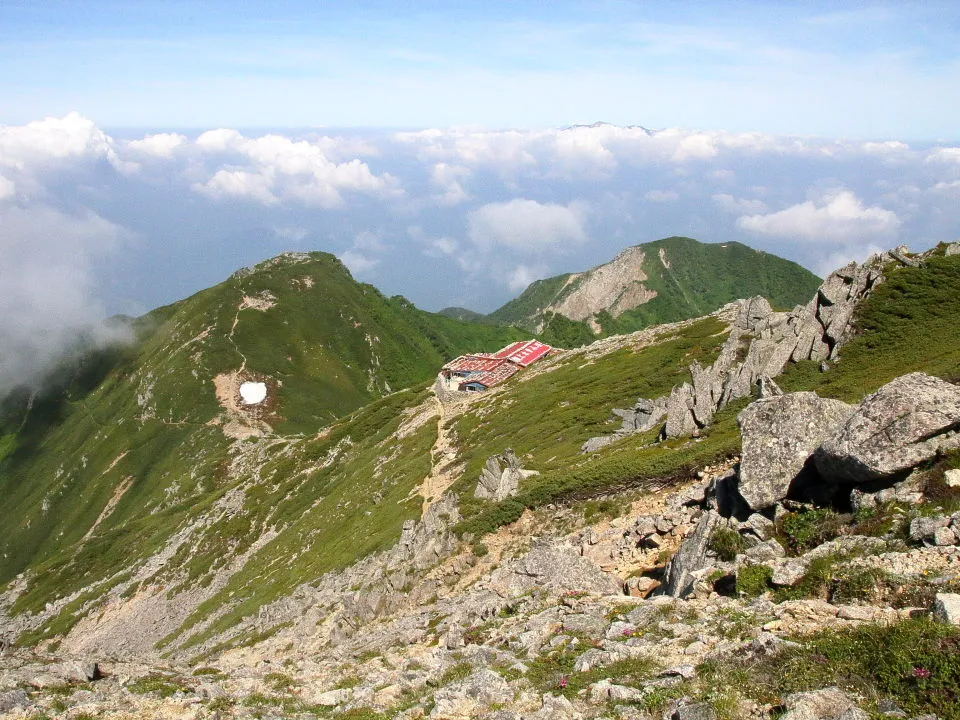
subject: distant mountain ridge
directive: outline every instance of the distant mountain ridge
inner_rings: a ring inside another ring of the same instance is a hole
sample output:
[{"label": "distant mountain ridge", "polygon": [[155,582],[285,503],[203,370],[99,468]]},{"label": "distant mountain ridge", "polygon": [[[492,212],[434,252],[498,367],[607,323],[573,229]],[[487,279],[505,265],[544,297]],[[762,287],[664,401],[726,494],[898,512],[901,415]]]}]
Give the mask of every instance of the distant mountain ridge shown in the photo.
[{"label": "distant mountain ridge", "polygon": [[574,339],[585,342],[598,335],[629,332],[651,325],[701,316],[739,298],[763,294],[775,307],[788,308],[806,302],[821,280],[798,264],[735,242],[708,244],[686,237],[671,237],[626,248],[611,261],[583,272],[563,274],[534,282],[516,298],[487,316],[486,321],[504,325],[513,325],[541,334],[544,341],[562,345]]}]

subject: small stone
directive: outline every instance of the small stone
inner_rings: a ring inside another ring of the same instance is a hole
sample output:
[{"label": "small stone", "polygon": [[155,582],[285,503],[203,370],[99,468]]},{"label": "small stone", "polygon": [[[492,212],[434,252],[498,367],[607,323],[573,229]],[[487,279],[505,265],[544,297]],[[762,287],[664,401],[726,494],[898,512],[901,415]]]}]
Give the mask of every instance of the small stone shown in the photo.
[{"label": "small stone", "polygon": [[609,640],[623,640],[633,636],[638,630],[637,626],[628,622],[614,621],[607,630],[605,636]]},{"label": "small stone", "polygon": [[948,593],[936,593],[933,609],[933,616],[943,622],[960,626],[960,594]]},{"label": "small stone", "polygon": [[782,545],[774,539],[770,539],[753,547],[748,549],[743,555],[755,564],[771,563],[787,555]]},{"label": "small stone", "polygon": [[25,691],[21,689],[18,689],[0,693],[0,713],[6,713],[18,708],[25,708],[29,706],[30,702],[29,697]]},{"label": "small stone", "polygon": [[857,710],[856,706],[850,696],[836,687],[830,687],[810,692],[803,692],[790,695],[785,698],[784,703],[789,712],[781,716],[781,720],[819,720],[844,718],[844,720],[868,720],[869,716],[859,710],[860,714],[846,715],[851,710]]},{"label": "small stone", "polygon": [[528,716],[529,720],[570,720],[581,717],[570,702],[562,696],[556,696],[548,693],[543,695],[541,709]]},{"label": "small stone", "polygon": [[650,577],[640,576],[641,577],[629,578],[625,584],[626,591],[630,596],[637,597],[646,598],[657,588],[662,584],[660,582]]},{"label": "small stone", "polygon": [[933,541],[935,546],[951,546],[957,544],[957,536],[953,530],[948,527],[941,527],[936,530],[934,534]]},{"label": "small stone", "polygon": [[694,666],[690,664],[680,664],[682,665],[673,666],[662,671],[658,676],[663,677],[678,676],[686,680],[691,680],[695,678],[697,674]]},{"label": "small stone", "polygon": [[717,720],[717,715],[712,705],[704,702],[705,703],[696,703],[682,706],[677,709],[672,716],[672,720]]},{"label": "small stone", "polygon": [[685,655],[697,655],[703,652],[707,649],[707,645],[701,641],[697,640],[689,644],[683,651]]},{"label": "small stone", "polygon": [[808,568],[808,563],[800,558],[794,558],[775,568],[771,578],[771,583],[778,587],[791,586],[798,582],[804,575]]},{"label": "small stone", "polygon": [[351,689],[335,689],[317,695],[312,698],[312,703],[326,707],[333,707],[344,703],[350,700],[353,694]]},{"label": "small stone", "polygon": [[607,628],[608,623],[605,617],[601,615],[583,614],[573,614],[566,616],[563,620],[563,628],[565,632],[580,634],[593,639],[598,639],[603,637]]},{"label": "small stone", "polygon": [[867,606],[842,606],[839,611],[837,617],[841,619],[863,621],[872,621],[874,617],[874,608]]},{"label": "small stone", "polygon": [[929,542],[933,541],[937,530],[947,526],[950,522],[949,518],[941,517],[919,517],[911,520],[909,533],[911,540]]},{"label": "small stone", "polygon": [[947,486],[952,487],[960,487],[960,469],[952,469],[946,471],[944,474],[944,481]]}]

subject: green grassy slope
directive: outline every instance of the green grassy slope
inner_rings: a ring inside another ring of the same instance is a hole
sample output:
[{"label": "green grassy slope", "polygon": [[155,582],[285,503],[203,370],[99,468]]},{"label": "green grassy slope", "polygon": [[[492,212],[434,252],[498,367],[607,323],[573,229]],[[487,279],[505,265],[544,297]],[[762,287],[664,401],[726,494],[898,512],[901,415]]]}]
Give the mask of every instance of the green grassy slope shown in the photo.
[{"label": "green grassy slope", "polygon": [[[702,316],[736,299],[764,295],[777,308],[788,309],[799,303],[807,302],[820,283],[818,278],[797,264],[738,243],[706,244],[685,237],[671,237],[639,245],[646,252],[643,268],[648,277],[645,287],[658,293],[654,299],[615,318],[608,313],[600,313],[597,318],[605,335],[630,332],[651,325]],[[519,296],[488,316],[488,320],[532,329],[541,322],[543,309],[560,300],[576,287],[576,281],[567,285],[568,274],[534,282]],[[594,336],[584,323],[548,323],[542,334],[544,340],[569,347],[571,342]],[[658,256],[662,249],[671,267],[665,267]]]},{"label": "green grassy slope", "polygon": [[[230,471],[229,441],[217,424],[225,419],[215,394],[213,377],[243,368],[244,376],[264,380],[271,389],[272,403],[263,417],[278,434],[312,433],[390,391],[424,383],[445,360],[470,349],[494,350],[523,335],[513,329],[468,324],[418,310],[402,297],[386,298],[371,286],[355,283],[336,257],[318,252],[307,257],[275,259],[171,306],[154,311],[137,322],[138,340],[133,345],[83,355],[74,365],[65,364],[50,386],[31,403],[25,394],[7,397],[0,412],[0,486],[9,520],[0,534],[0,582],[7,582],[27,567],[40,568],[60,593],[115,574],[135,557],[145,557],[163,544],[175,530],[216,500]],[[239,309],[244,297],[273,298],[269,310]],[[27,605],[44,592],[25,596]],[[101,518],[112,497],[117,502]]]},{"label": "green grassy slope", "polygon": [[517,297],[491,313],[486,317],[489,321],[504,325],[516,325],[522,327],[532,327],[532,320],[537,316],[548,306],[561,298],[561,292],[570,277],[570,273],[539,280],[536,280]]},{"label": "green grassy slope", "polygon": [[[513,336],[501,329],[471,326],[418,311],[402,298],[385,298],[371,288],[354,284],[328,255],[305,262],[272,264],[141,319],[138,345],[88,356],[82,364],[64,370],[60,389],[37,398],[23,425],[22,396],[0,406],[0,487],[11,522],[3,529],[0,568],[4,581],[29,568],[32,579],[13,611],[39,611],[46,603],[79,591],[82,596],[52,621],[20,639],[24,644],[59,634],[75,623],[82,604],[127,581],[142,561],[179,536],[183,541],[164,570],[131,584],[126,593],[154,584],[171,594],[210,583],[216,571],[245,553],[249,561],[166,641],[164,649],[193,648],[296,587],[397,541],[404,521],[420,514],[417,488],[429,471],[437,424],[431,418],[400,437],[395,433],[417,407],[429,413],[433,406],[426,384],[445,348],[494,347]],[[518,376],[497,392],[480,397],[463,414],[447,421],[465,471],[452,489],[461,496],[462,531],[478,536],[518,517],[526,509],[692,475],[700,466],[740,452],[735,416],[748,399],[725,409],[699,438],[653,443],[655,432],[627,437],[585,457],[578,452],[584,439],[616,429],[609,410],[663,394],[687,379],[690,362],[711,363],[727,333],[720,322],[708,317],[672,331],[655,344],[625,347],[604,355],[575,352]],[[890,268],[889,277],[862,306],[855,320],[862,333],[844,348],[840,361],[826,374],[809,362],[793,366],[778,380],[785,390],[814,389],[825,395],[854,401],[900,373],[921,369],[951,379],[960,378],[960,337],[953,322],[960,311],[960,257],[931,257],[923,268]],[[273,435],[259,440],[231,441],[212,421],[220,412],[209,378],[242,362],[241,352],[250,371],[279,384]],[[483,462],[511,446],[527,467],[541,473],[522,481],[519,494],[500,503],[476,500],[472,494]],[[360,407],[326,405],[330,373],[339,376]],[[271,291],[278,303],[265,312],[236,309],[241,297]],[[409,390],[376,396],[422,371],[427,374]],[[309,321],[333,323],[323,339]],[[117,503],[86,538],[112,497]],[[312,288],[291,281],[316,273]],[[367,334],[375,338],[376,367]]]},{"label": "green grassy slope", "polygon": [[825,396],[853,402],[894,378],[909,372],[923,371],[954,382],[960,381],[960,333],[957,322],[960,312],[960,257],[936,255],[927,259],[923,268],[897,267],[860,307],[854,321],[860,333],[842,349],[839,362],[827,373],[820,373],[818,363],[805,362],[790,366],[778,382],[784,390],[812,389]]},{"label": "green grassy slope", "polygon": [[[775,308],[786,309],[808,302],[820,283],[820,279],[796,263],[748,247],[740,243],[704,244],[688,238],[672,237],[645,244],[646,255],[644,269],[649,278],[646,285],[659,294],[653,300],[606,323],[601,322],[606,332],[620,332],[651,324],[674,321],[706,314],[733,300],[761,295],[767,298]],[[670,263],[670,268],[665,268],[658,258],[662,248]]]}]

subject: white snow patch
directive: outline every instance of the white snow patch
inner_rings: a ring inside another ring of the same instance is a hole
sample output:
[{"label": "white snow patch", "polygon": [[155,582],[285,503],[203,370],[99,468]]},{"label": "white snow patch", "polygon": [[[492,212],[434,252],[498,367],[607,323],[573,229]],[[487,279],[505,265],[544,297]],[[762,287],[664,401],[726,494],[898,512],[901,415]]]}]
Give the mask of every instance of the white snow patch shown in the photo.
[{"label": "white snow patch", "polygon": [[243,403],[247,405],[258,404],[264,401],[267,395],[267,389],[265,383],[259,382],[245,382],[240,385],[239,390]]}]

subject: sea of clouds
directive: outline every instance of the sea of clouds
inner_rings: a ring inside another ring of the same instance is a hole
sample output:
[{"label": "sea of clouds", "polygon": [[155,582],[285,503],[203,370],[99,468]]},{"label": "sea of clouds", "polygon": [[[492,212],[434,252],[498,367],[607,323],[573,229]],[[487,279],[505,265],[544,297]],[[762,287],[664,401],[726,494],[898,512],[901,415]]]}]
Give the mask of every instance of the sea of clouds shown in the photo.
[{"label": "sea of clouds", "polygon": [[360,130],[244,131],[226,128],[173,132],[106,131],[79,113],[0,129],[0,395],[15,384],[34,381],[82,328],[98,328],[111,312],[138,314],[222,280],[234,270],[286,250],[327,250],[338,255],[357,278],[430,309],[459,304],[482,312],[494,309],[536,279],[609,261],[624,246],[672,235],[686,235],[708,242],[738,241],[795,260],[821,275],[846,262],[903,242],[917,250],[960,238],[960,148],[948,143],[916,144],[744,133],[595,125],[543,130],[428,129],[416,131]]}]

